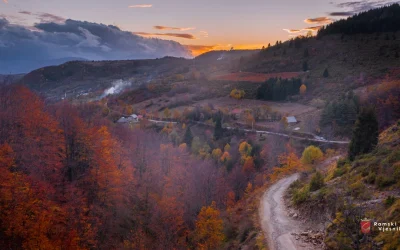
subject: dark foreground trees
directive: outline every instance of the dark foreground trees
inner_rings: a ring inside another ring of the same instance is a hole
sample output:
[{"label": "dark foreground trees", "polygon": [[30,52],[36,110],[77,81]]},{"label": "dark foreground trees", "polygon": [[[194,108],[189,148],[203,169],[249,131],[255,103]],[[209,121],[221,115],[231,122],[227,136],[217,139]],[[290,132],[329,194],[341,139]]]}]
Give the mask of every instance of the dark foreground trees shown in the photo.
[{"label": "dark foreground trees", "polygon": [[348,153],[350,160],[354,160],[354,158],[358,155],[367,153],[373,150],[378,143],[379,129],[377,118],[375,112],[373,108],[368,107],[361,110],[354,127],[352,138],[351,142],[349,146],[349,151]]}]

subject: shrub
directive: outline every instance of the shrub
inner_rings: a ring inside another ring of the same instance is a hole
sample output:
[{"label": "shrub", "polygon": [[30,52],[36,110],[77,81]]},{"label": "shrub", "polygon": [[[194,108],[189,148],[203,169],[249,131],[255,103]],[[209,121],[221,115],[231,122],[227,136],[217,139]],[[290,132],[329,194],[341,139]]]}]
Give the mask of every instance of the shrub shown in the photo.
[{"label": "shrub", "polygon": [[345,167],[340,167],[342,168],[338,168],[334,171],[333,176],[333,178],[339,177],[343,175],[347,172],[347,168]]},{"label": "shrub", "polygon": [[323,187],[324,185],[324,179],[321,173],[320,172],[316,172],[312,177],[310,183],[310,191],[315,191]]},{"label": "shrub", "polygon": [[396,150],[392,152],[391,152],[389,156],[383,161],[383,163],[392,164],[396,163],[396,162],[400,161],[400,150]]},{"label": "shrub", "polygon": [[366,179],[366,181],[365,179],[366,183],[370,184],[374,184],[376,179],[376,174],[374,173],[369,173],[369,174]]},{"label": "shrub", "polygon": [[323,157],[323,154],[321,150],[317,147],[311,145],[304,150],[302,154],[302,158],[301,159],[304,164],[312,164],[317,163],[321,161]]},{"label": "shrub", "polygon": [[350,162],[349,160],[344,158],[340,158],[337,162],[337,168],[340,168],[350,163]]},{"label": "shrub", "polygon": [[390,177],[381,175],[377,177],[376,182],[377,186],[382,189],[383,188],[390,186],[396,183],[396,180],[392,177]]},{"label": "shrub", "polygon": [[394,196],[388,196],[385,201],[385,206],[389,207],[393,205],[395,203],[396,199]]},{"label": "shrub", "polygon": [[366,187],[361,181],[357,181],[349,186],[349,191],[353,197],[358,198],[365,200],[369,198],[369,193],[367,193],[367,191]]},{"label": "shrub", "polygon": [[306,184],[306,186],[300,189],[297,190],[296,189],[292,198],[293,203],[296,205],[298,205],[304,202],[308,199],[310,194],[309,192],[309,188]]},{"label": "shrub", "polygon": [[302,187],[302,184],[300,180],[298,180],[294,181],[294,182],[290,184],[289,189],[294,190],[294,189],[298,189]]}]

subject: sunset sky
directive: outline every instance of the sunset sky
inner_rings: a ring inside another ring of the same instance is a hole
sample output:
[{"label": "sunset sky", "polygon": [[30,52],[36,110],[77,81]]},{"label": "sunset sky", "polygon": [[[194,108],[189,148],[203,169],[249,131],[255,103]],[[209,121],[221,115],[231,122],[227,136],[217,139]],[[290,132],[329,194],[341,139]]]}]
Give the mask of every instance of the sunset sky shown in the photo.
[{"label": "sunset sky", "polygon": [[69,19],[115,25],[123,30],[147,37],[156,37],[175,41],[188,46],[195,53],[210,49],[247,48],[258,48],[278,40],[286,40],[292,36],[307,32],[306,28],[317,27],[328,23],[332,20],[343,18],[351,14],[387,3],[396,1],[362,1],[352,2],[324,0],[230,0],[140,0],[117,0],[113,1],[99,0],[71,0],[67,1],[55,0],[1,0],[0,7],[0,17],[5,18],[11,23],[28,26],[38,22],[54,21],[61,22],[65,19]]}]

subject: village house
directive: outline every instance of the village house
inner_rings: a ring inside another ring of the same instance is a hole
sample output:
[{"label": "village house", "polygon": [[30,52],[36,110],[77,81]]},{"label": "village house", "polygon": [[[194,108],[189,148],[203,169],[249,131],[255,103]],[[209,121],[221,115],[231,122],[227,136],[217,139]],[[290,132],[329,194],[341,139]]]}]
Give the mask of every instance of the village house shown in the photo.
[{"label": "village house", "polygon": [[286,117],[286,118],[288,125],[293,125],[298,123],[297,119],[293,116],[290,116]]},{"label": "village house", "polygon": [[137,114],[133,114],[129,116],[124,116],[120,118],[117,122],[118,123],[135,123],[139,122],[139,116],[135,115]]}]

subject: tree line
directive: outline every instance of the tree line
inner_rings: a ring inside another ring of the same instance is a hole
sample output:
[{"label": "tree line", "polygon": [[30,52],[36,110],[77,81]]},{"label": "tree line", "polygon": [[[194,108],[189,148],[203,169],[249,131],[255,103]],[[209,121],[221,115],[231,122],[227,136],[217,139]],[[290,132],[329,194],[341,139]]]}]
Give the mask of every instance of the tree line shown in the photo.
[{"label": "tree line", "polygon": [[257,89],[257,99],[276,101],[280,101],[285,100],[292,95],[296,95],[300,93],[300,88],[302,85],[301,79],[294,79],[296,78],[288,79],[274,78],[270,78]]},{"label": "tree line", "polygon": [[397,32],[400,28],[400,5],[397,3],[391,5],[375,9],[360,13],[346,19],[340,20],[327,25],[319,30],[317,36],[318,38],[326,35],[337,34],[344,34],[348,35],[361,34],[367,34],[385,32]]},{"label": "tree line", "polygon": [[336,135],[350,135],[353,126],[355,122],[360,108],[359,98],[351,91],[346,94],[342,95],[337,101],[329,102],[327,103],[322,112],[320,122],[320,126],[322,130],[326,129],[330,130]]}]

